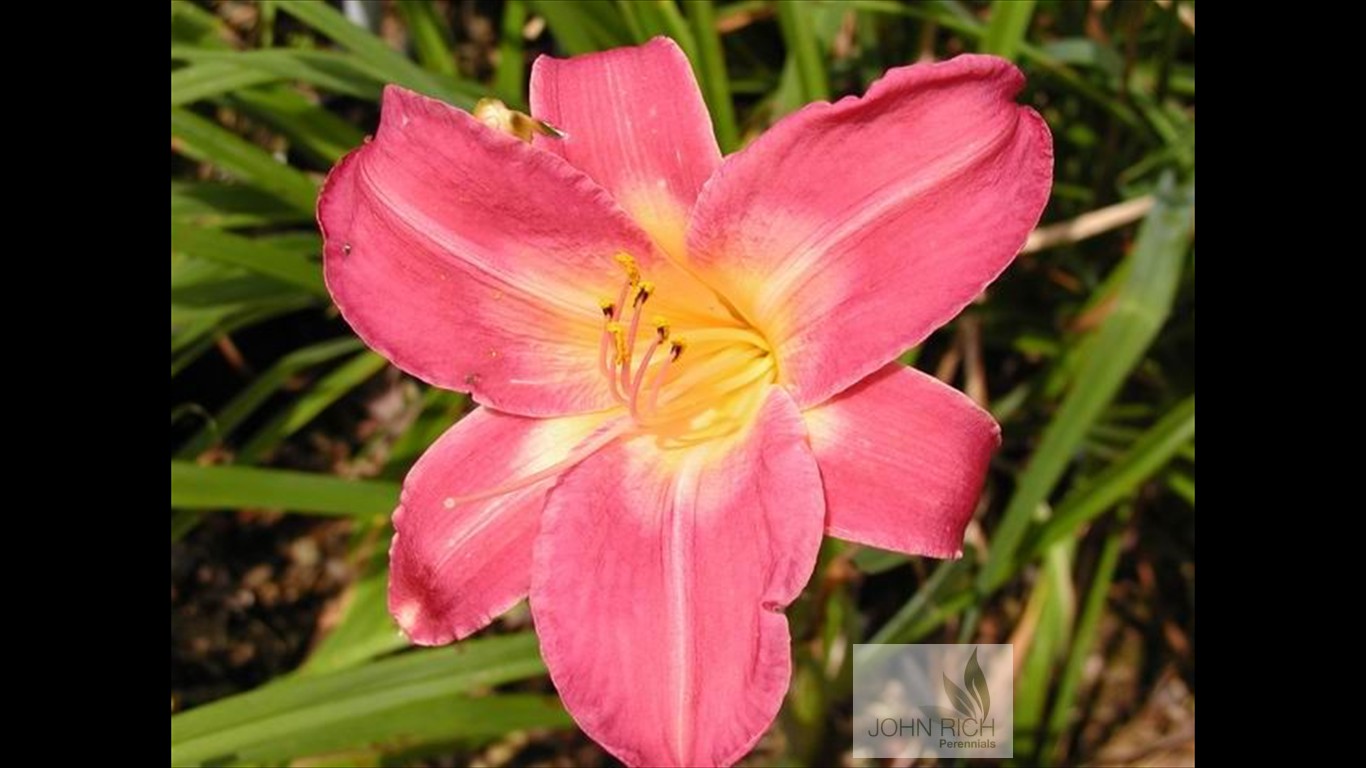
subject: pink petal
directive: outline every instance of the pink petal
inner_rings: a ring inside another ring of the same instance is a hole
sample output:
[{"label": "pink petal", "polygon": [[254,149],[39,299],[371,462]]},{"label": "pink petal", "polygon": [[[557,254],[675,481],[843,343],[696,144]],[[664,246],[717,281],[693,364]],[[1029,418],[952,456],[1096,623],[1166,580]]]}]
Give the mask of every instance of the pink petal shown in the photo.
[{"label": "pink petal", "polygon": [[463,112],[393,85],[385,90],[381,125],[376,139],[346,157],[330,174],[319,202],[319,220],[325,236],[325,275],[329,289],[346,319],[366,342],[408,372],[438,386],[472,393],[479,402],[521,415],[546,416],[600,409],[613,403],[596,365],[602,322],[600,300],[614,298],[625,277],[614,256],[619,250],[632,253],[663,294],[686,295],[668,283],[673,267],[599,186],[561,159],[492,130]]},{"label": "pink petal", "polygon": [[514,483],[558,462],[605,420],[602,414],[541,420],[507,415],[479,407],[440,437],[412,468],[405,481],[400,504],[394,515],[395,535],[392,542],[389,607],[404,632],[415,642],[426,646],[447,643],[477,631],[527,595],[531,580],[532,546],[552,478],[486,500],[456,503],[456,497],[473,495]]},{"label": "pink petal", "polygon": [[549,497],[536,547],[531,604],[545,660],[566,707],[586,733],[628,764],[658,766],[728,766],[752,748],[776,715],[790,678],[789,633],[782,609],[796,597],[812,571],[821,536],[822,505],[818,474],[798,411],[787,394],[774,387],[749,432],[728,445],[722,440],[682,451],[662,449],[647,435],[608,447],[568,472]]},{"label": "pink petal", "polygon": [[560,155],[602,185],[669,252],[681,258],[687,218],[701,188],[722,160],[708,113],[686,56],[671,39],[660,37],[640,46],[623,48],[561,60],[542,55],[533,65],[530,93],[533,114],[567,133],[566,139],[538,138],[537,145]]},{"label": "pink petal", "polygon": [[892,363],[804,415],[823,479],[827,508],[827,534],[848,540],[912,554],[952,558],[960,556],[964,531],[976,506],[992,454],[1000,443],[1000,429],[992,417],[959,391],[915,369]]},{"label": "pink petal", "polygon": [[861,98],[811,105],[776,125],[745,150],[727,158],[698,201],[687,237],[690,255],[705,280],[726,287],[727,297],[776,345],[786,385],[802,408],[819,403],[885,364],[954,316],[1010,263],[1038,219],[1049,194],[1052,171],[1051,135],[1037,113],[1013,102],[1024,78],[1009,62],[989,56],[960,56],[947,62],[893,69]]}]

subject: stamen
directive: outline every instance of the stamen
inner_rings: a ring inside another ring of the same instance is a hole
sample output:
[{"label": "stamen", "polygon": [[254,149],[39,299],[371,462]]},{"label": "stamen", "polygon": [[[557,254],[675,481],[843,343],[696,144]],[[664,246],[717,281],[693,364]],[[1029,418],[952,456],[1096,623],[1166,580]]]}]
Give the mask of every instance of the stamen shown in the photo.
[{"label": "stamen", "polygon": [[680,337],[673,340],[670,347],[669,355],[661,365],[652,381],[648,409],[652,413],[657,411],[659,396],[670,366],[681,356],[687,345],[686,339]]},{"label": "stamen", "polygon": [[614,257],[615,261],[625,270],[630,286],[637,286],[641,281],[641,273],[635,259],[629,254],[625,252],[618,252]]},{"label": "stamen", "polygon": [[644,281],[640,283],[637,294],[634,301],[634,307],[638,308],[643,305],[646,300],[652,295],[655,289],[655,285],[649,281]]},{"label": "stamen", "polygon": [[621,367],[620,374],[620,385],[623,391],[629,392],[632,387],[631,377],[632,361],[632,355],[639,328],[642,307],[654,289],[653,283],[645,281],[640,283],[633,305],[632,315],[624,346],[624,353],[618,363]]},{"label": "stamen", "polygon": [[614,366],[621,366],[625,362],[628,351],[626,340],[622,326],[619,322],[611,322],[607,324],[607,333],[612,337],[615,350]]},{"label": "stamen", "polygon": [[[648,388],[650,392],[650,397],[645,410],[648,415],[658,410],[658,402],[663,385],[667,380],[667,373],[671,364],[678,359],[688,347],[689,340],[679,335],[670,346],[668,354],[660,364],[658,369],[651,378]],[[722,349],[708,352],[692,358],[694,365],[699,365],[712,360],[724,354],[726,350]]]},{"label": "stamen", "polygon": [[[615,368],[624,364],[628,358],[626,342],[619,321],[631,289],[640,283],[640,274],[633,257],[623,252],[616,255],[616,259],[627,272],[628,279],[621,287],[616,301],[600,300],[599,304],[605,320],[604,330],[600,341],[599,362],[600,373],[608,379],[613,397],[620,403],[626,403],[623,390],[629,391],[629,382],[624,372],[619,379]],[[652,283],[639,285],[639,291],[633,305],[637,312],[642,301],[641,294],[646,296],[655,289]],[[614,362],[609,365],[608,358],[609,348],[615,352]],[[630,338],[633,345],[635,333],[634,328]]]},{"label": "stamen", "polygon": [[639,366],[631,383],[629,399],[629,406],[631,415],[638,423],[642,421],[642,415],[640,409],[640,395],[641,387],[654,354],[661,344],[661,339],[657,336],[647,347]]},{"label": "stamen", "polygon": [[624,402],[624,398],[618,390],[613,367],[609,365],[609,350],[612,346],[612,336],[608,328],[614,323],[609,319],[604,325],[604,329],[600,338],[599,361],[599,371],[608,380],[613,397],[619,402]]}]

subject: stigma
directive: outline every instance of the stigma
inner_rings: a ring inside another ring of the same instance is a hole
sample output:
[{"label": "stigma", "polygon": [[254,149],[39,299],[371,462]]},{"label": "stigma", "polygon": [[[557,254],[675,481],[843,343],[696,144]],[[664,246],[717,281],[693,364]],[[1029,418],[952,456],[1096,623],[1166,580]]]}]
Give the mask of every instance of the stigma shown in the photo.
[{"label": "stigma", "polygon": [[622,251],[612,256],[624,276],[614,298],[603,298],[598,302],[603,321],[598,366],[614,399],[628,411],[636,432],[654,434],[666,445],[687,446],[734,433],[752,419],[762,401],[766,386],[777,380],[777,364],[769,344],[762,335],[737,318],[734,322],[712,321],[705,325],[676,329],[668,317],[656,313],[646,323],[646,307],[660,289],[643,274],[635,258]]}]

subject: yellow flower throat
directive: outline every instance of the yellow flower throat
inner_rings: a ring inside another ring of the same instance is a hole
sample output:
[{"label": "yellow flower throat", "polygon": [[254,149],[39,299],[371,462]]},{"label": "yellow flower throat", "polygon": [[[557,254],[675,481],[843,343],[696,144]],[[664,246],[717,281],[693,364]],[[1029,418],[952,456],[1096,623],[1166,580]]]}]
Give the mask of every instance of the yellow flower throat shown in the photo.
[{"label": "yellow flower throat", "polygon": [[568,470],[616,439],[634,434],[653,435],[662,449],[684,448],[734,435],[752,421],[762,403],[768,385],[778,379],[777,359],[766,339],[743,320],[689,319],[686,337],[673,333],[669,319],[656,315],[645,328],[642,321],[645,306],[656,291],[656,286],[643,278],[635,259],[623,252],[614,257],[626,274],[616,298],[599,301],[603,322],[597,365],[616,401],[627,409],[631,420],[612,424],[594,434],[555,464],[496,487],[443,500],[446,509],[519,490]]},{"label": "yellow flower throat", "polygon": [[700,324],[676,334],[668,318],[655,315],[647,326],[643,321],[646,305],[656,292],[656,285],[644,279],[634,257],[620,252],[614,258],[626,275],[615,299],[604,298],[599,304],[604,319],[597,364],[617,402],[626,407],[639,432],[657,435],[664,443],[681,447],[732,434],[748,423],[760,405],[767,385],[777,380],[777,361],[766,339],[740,320],[736,325]]}]

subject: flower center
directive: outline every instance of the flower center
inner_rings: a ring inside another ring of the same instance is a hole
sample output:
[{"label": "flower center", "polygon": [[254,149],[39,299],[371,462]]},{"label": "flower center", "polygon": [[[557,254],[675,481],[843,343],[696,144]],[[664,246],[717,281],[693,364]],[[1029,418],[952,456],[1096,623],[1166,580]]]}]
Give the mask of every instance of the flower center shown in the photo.
[{"label": "flower center", "polygon": [[566,457],[552,465],[499,486],[442,500],[446,509],[510,493],[563,473],[625,434],[654,434],[662,448],[683,448],[734,434],[755,418],[769,384],[778,379],[778,361],[765,337],[737,316],[728,321],[679,318],[687,335],[675,333],[668,318],[655,315],[647,325],[643,321],[645,306],[656,293],[656,285],[643,278],[635,259],[621,252],[614,257],[626,275],[615,299],[600,300],[603,323],[597,364],[615,399],[629,410],[631,423],[616,423],[590,436]]},{"label": "flower center", "polygon": [[667,317],[653,316],[647,326],[643,321],[646,305],[657,290],[654,284],[644,279],[634,259],[624,252],[614,257],[626,275],[615,299],[603,299],[600,304],[604,320],[599,352],[599,368],[617,401],[627,407],[639,431],[656,435],[666,444],[681,447],[731,434],[747,424],[761,403],[766,386],[777,379],[777,361],[766,339],[746,323],[698,325],[675,330]]}]

